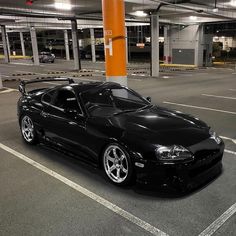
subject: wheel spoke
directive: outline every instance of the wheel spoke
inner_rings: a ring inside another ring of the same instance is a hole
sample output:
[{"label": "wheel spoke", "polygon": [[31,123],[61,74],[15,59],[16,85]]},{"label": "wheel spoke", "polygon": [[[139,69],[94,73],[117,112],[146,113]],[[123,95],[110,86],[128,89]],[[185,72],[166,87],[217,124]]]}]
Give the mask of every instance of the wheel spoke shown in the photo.
[{"label": "wheel spoke", "polygon": [[124,166],[121,167],[122,172],[124,172],[125,174],[129,171],[128,170],[124,168]]},{"label": "wheel spoke", "polygon": [[112,158],[109,154],[107,157],[107,160],[112,161],[110,162],[114,163],[114,158]]},{"label": "wheel spoke", "polygon": [[119,181],[120,178],[120,168],[118,168],[117,171],[116,176]]},{"label": "wheel spoke", "polygon": [[119,158],[116,152],[116,149],[114,147],[112,151],[113,151],[113,154],[115,158]]},{"label": "wheel spoke", "polygon": [[111,172],[116,169],[116,166],[114,165],[113,164],[110,168],[110,172]]}]

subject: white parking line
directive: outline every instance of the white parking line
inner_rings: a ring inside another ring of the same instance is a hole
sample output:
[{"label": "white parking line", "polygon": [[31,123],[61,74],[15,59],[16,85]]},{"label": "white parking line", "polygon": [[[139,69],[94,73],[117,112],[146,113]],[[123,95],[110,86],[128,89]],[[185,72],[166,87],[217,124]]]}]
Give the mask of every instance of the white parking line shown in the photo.
[{"label": "white parking line", "polygon": [[16,151],[1,143],[0,144],[0,148],[8,152],[24,161],[38,169],[47,174],[60,181],[70,187],[86,196],[107,208],[108,209],[129,221],[135,224],[150,233],[157,236],[168,236],[168,235],[157,228],[153,226],[132,214],[123,209],[100,196],[94,193],[74,182],[70,180],[50,169],[29,158],[26,156]]},{"label": "white parking line", "polygon": [[228,89],[231,91],[236,91],[236,89]]},{"label": "white parking line", "polygon": [[216,232],[226,221],[236,213],[236,203],[235,203],[227,210],[218,218],[209,226],[202,232],[198,235],[201,236],[210,236]]},{"label": "white parking line", "polygon": [[236,143],[236,139],[228,138],[230,137],[220,136],[222,139],[228,140],[232,141],[235,145]]},{"label": "white parking line", "polygon": [[192,108],[205,110],[218,112],[230,114],[236,115],[236,112],[229,111],[216,109],[211,108],[207,107],[202,107],[191,105],[184,104],[171,102],[167,101],[163,101],[164,104],[167,104],[179,106]]},{"label": "white parking line", "polygon": [[61,83],[51,82],[41,82],[43,83],[55,85],[63,85]]},{"label": "white parking line", "polygon": [[76,77],[71,78],[77,80],[81,81],[82,79],[82,81],[95,82],[102,82],[102,80],[96,79],[88,79],[77,77]]},{"label": "white parking line", "polygon": [[234,155],[236,155],[236,152],[229,150],[225,149],[224,152]]},{"label": "white parking line", "polygon": [[218,98],[229,99],[236,100],[236,97],[220,96],[218,95],[204,94],[200,94],[203,96],[211,97]]},{"label": "white parking line", "polygon": [[0,94],[8,93],[13,92],[19,91],[17,89],[5,88],[6,90],[1,91]]}]

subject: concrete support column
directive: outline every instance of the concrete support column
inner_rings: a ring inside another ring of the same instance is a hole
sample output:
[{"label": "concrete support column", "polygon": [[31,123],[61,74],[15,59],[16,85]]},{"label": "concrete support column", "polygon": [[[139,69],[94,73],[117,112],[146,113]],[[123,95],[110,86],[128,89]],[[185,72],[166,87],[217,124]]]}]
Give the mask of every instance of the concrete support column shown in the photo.
[{"label": "concrete support column", "polygon": [[23,32],[20,31],[19,33],[20,35],[21,47],[22,51],[22,55],[25,56],[26,55],[25,52],[25,47],[24,43]]},{"label": "concrete support column", "polygon": [[153,76],[158,77],[159,75],[159,16],[156,12],[155,14],[151,15],[151,56],[151,76]]},{"label": "concrete support column", "polygon": [[95,42],[94,29],[92,28],[90,28],[90,32],[91,44],[91,48],[92,62],[96,62],[96,57]]},{"label": "concrete support column", "polygon": [[9,55],[10,57],[11,54],[10,47],[9,36],[7,32],[6,34],[7,44]]},{"label": "concrete support column", "polygon": [[81,70],[81,64],[79,50],[78,36],[77,27],[77,21],[75,20],[71,20],[72,30],[72,37],[73,49],[74,65],[74,69],[77,70]]},{"label": "concrete support column", "polygon": [[168,25],[169,26],[164,26],[164,62],[165,64],[169,64],[171,62],[170,60],[171,56],[170,45],[171,40],[170,39],[170,26]]},{"label": "concrete support column", "polygon": [[104,35],[105,60],[106,64],[106,80],[115,82],[119,83],[123,85],[127,85],[126,57],[126,53],[125,30],[125,9],[124,0],[102,0],[103,27]]},{"label": "concrete support column", "polygon": [[2,25],[1,28],[2,39],[4,52],[4,58],[6,63],[9,63],[10,61],[9,53],[8,48],[7,37],[5,25]]},{"label": "concrete support column", "polygon": [[129,61],[128,56],[128,52],[129,54],[128,49],[128,29],[126,26],[125,31],[126,45],[126,61],[127,65]]},{"label": "concrete support column", "polygon": [[34,63],[35,65],[39,65],[40,64],[39,62],[39,58],[38,47],[37,40],[36,31],[34,27],[30,27],[31,42],[32,46],[33,55]]},{"label": "concrete support column", "polygon": [[2,78],[0,73],[0,89],[4,88],[3,87]]},{"label": "concrete support column", "polygon": [[67,60],[69,61],[70,59],[69,45],[68,36],[68,31],[66,30],[64,30],[64,41],[65,45],[66,59]]}]

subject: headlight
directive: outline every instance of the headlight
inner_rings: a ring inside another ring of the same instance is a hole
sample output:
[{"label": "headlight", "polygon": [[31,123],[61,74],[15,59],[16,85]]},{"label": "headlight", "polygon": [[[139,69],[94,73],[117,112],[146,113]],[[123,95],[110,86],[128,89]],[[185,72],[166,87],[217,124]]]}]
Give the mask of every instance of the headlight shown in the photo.
[{"label": "headlight", "polygon": [[216,140],[214,141],[218,144],[220,144],[222,140],[221,139],[217,134],[216,132],[211,129],[210,128],[209,133],[211,137],[210,138],[214,140]]},{"label": "headlight", "polygon": [[188,160],[192,160],[193,158],[193,156],[191,152],[182,146],[178,145],[166,146],[158,145],[155,151],[156,151],[156,155],[159,160],[167,161],[171,161]]}]

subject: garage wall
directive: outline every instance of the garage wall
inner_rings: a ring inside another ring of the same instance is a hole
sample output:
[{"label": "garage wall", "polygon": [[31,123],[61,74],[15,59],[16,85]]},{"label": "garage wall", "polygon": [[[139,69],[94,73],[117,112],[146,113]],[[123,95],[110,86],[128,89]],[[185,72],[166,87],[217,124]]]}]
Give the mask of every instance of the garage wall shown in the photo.
[{"label": "garage wall", "polygon": [[172,58],[173,56],[172,63],[175,64],[187,64],[192,65],[196,62],[194,62],[195,58],[195,50],[193,49],[172,49]]}]

